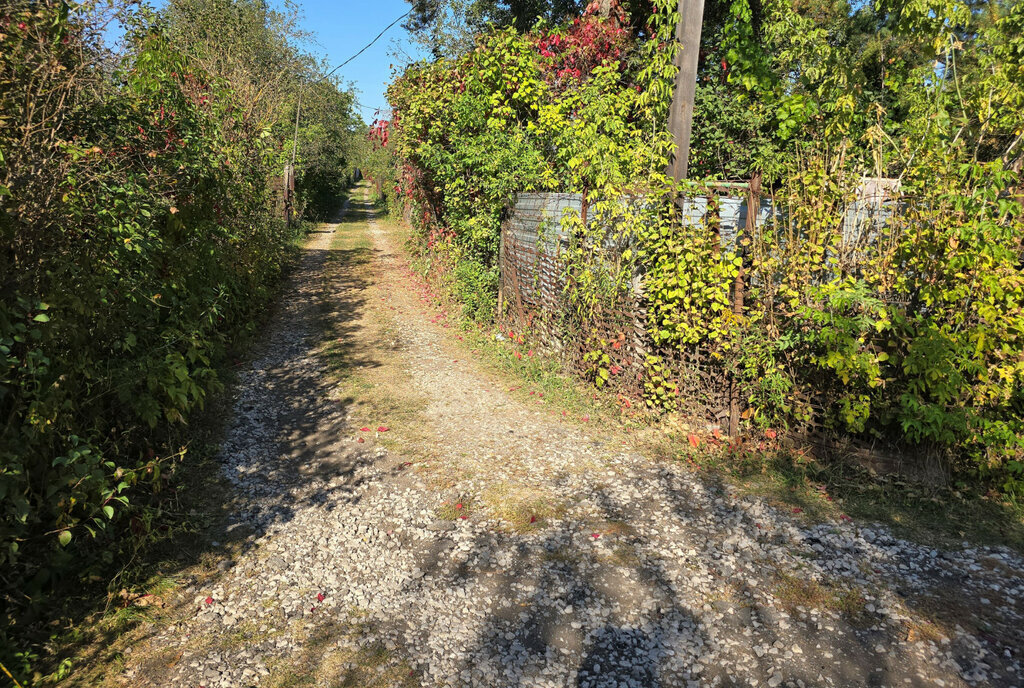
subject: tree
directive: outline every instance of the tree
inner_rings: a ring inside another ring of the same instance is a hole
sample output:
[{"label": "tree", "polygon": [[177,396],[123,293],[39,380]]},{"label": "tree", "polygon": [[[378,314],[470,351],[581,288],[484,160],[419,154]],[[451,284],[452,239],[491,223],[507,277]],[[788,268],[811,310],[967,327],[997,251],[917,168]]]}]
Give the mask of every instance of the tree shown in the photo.
[{"label": "tree", "polygon": [[412,11],[404,27],[412,33],[418,42],[436,57],[457,55],[472,47],[475,35],[488,25],[499,27],[514,27],[521,32],[529,30],[539,20],[558,23],[579,15],[584,4],[577,0],[410,0]]}]

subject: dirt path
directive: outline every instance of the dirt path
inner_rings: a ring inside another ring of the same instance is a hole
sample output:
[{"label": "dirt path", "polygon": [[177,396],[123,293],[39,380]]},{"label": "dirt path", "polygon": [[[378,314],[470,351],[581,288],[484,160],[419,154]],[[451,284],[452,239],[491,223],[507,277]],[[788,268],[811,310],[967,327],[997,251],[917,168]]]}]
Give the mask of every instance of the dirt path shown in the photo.
[{"label": "dirt path", "polygon": [[179,590],[177,610],[145,629],[114,683],[143,686],[682,686],[1024,686],[1024,562],[1003,550],[970,547],[944,553],[896,539],[882,529],[856,523],[810,525],[724,487],[704,483],[681,465],[642,458],[611,433],[563,421],[559,410],[538,397],[524,402],[474,359],[442,316],[426,307],[392,231],[358,198],[344,219],[313,238],[280,310],[239,382],[235,410],[220,455],[233,492],[232,515],[214,546],[220,560],[212,573]]}]

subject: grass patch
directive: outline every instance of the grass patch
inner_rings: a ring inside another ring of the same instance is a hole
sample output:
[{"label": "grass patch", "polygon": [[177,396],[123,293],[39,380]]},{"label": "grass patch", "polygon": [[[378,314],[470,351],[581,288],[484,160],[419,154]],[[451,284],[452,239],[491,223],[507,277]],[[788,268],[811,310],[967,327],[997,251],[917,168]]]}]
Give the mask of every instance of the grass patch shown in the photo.
[{"label": "grass patch", "polygon": [[819,460],[808,455],[782,449],[731,452],[726,449],[697,451],[676,441],[675,450],[701,468],[711,470],[732,482],[744,493],[768,498],[783,510],[817,522],[842,522],[845,517],[884,524],[898,536],[939,547],[955,547],[965,540],[976,544],[1005,545],[1024,553],[1024,511],[1016,505],[970,490],[914,483],[896,476],[880,476],[860,467],[839,461]]},{"label": "grass patch", "polygon": [[862,593],[856,588],[838,585],[823,584],[812,579],[779,572],[773,594],[787,612],[791,614],[797,613],[802,608],[807,610],[818,609],[836,612],[855,625],[861,626],[869,624],[866,608],[866,601]]},{"label": "grass patch", "polygon": [[565,507],[560,501],[553,501],[551,496],[539,490],[523,486],[515,486],[502,482],[488,487],[482,496],[482,501],[488,512],[511,526],[514,531],[522,533],[542,528],[546,520],[565,513]]},{"label": "grass patch", "polygon": [[447,501],[441,504],[435,511],[437,518],[452,521],[467,518],[479,510],[479,504],[474,497],[468,495],[459,497],[451,501]]},{"label": "grass patch", "polygon": [[358,644],[365,631],[359,623],[334,622],[315,628],[303,642],[303,651],[300,657],[278,662],[262,684],[274,688],[302,688],[308,686],[329,686],[333,688],[375,688],[412,687],[420,684],[416,674],[398,654],[378,642],[363,647]]},{"label": "grass patch", "polygon": [[[324,277],[324,288],[334,297],[325,299],[322,305],[322,351],[335,387],[331,393],[341,403],[351,406],[353,430],[362,438],[388,449],[400,449],[411,458],[425,458],[429,453],[415,450],[419,446],[427,446],[432,438],[421,420],[427,401],[411,391],[401,360],[400,335],[393,321],[377,306],[383,296],[376,283],[374,253],[368,225],[371,214],[364,198],[360,206],[350,209],[346,219],[336,226]],[[369,432],[358,432],[361,427],[371,428]],[[388,428],[387,432],[377,432],[380,427]]]}]

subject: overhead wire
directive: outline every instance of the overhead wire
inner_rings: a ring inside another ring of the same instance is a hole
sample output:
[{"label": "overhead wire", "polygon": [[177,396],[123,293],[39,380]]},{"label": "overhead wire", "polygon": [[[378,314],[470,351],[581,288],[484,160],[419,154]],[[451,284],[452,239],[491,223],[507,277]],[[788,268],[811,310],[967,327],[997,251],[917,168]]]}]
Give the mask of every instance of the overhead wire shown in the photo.
[{"label": "overhead wire", "polygon": [[[320,78],[325,80],[337,71],[351,62],[372,46],[389,30],[412,13],[412,9],[397,18],[388,25],[382,30],[367,44],[346,60],[332,69]],[[298,144],[298,133],[299,117],[301,109],[301,90],[296,112],[296,120],[292,154],[292,165],[294,165]],[[372,108],[361,104],[353,99],[353,103],[357,106],[365,110],[375,110],[379,112],[380,108]]]},{"label": "overhead wire", "polygon": [[383,35],[400,21],[411,15],[411,10],[396,19],[386,27],[372,40],[365,46],[356,53],[324,75],[324,79],[329,76],[339,69],[340,69],[348,64],[377,42]]}]

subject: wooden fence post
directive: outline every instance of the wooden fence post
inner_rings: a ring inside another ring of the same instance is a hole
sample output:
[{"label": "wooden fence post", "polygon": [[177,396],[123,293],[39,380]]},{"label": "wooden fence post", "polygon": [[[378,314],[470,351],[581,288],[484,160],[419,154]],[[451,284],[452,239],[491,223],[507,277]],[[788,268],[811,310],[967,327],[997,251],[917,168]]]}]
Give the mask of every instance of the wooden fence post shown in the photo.
[{"label": "wooden fence post", "polygon": [[500,322],[503,312],[504,298],[505,266],[506,254],[505,246],[506,240],[506,222],[501,223],[499,238],[499,254],[498,258],[499,268],[499,281],[497,299],[497,317]]},{"label": "wooden fence post", "polygon": [[[737,233],[737,254],[741,261],[734,283],[733,296],[733,314],[738,317],[743,315],[744,311],[746,267],[747,248],[743,246],[743,240],[752,241],[756,231],[757,216],[759,211],[760,201],[761,176],[759,172],[753,174],[749,182],[747,194],[747,213],[743,234]],[[737,380],[737,372],[733,370],[730,381],[730,397],[729,436],[734,437],[738,436],[741,411],[740,389]]]}]

